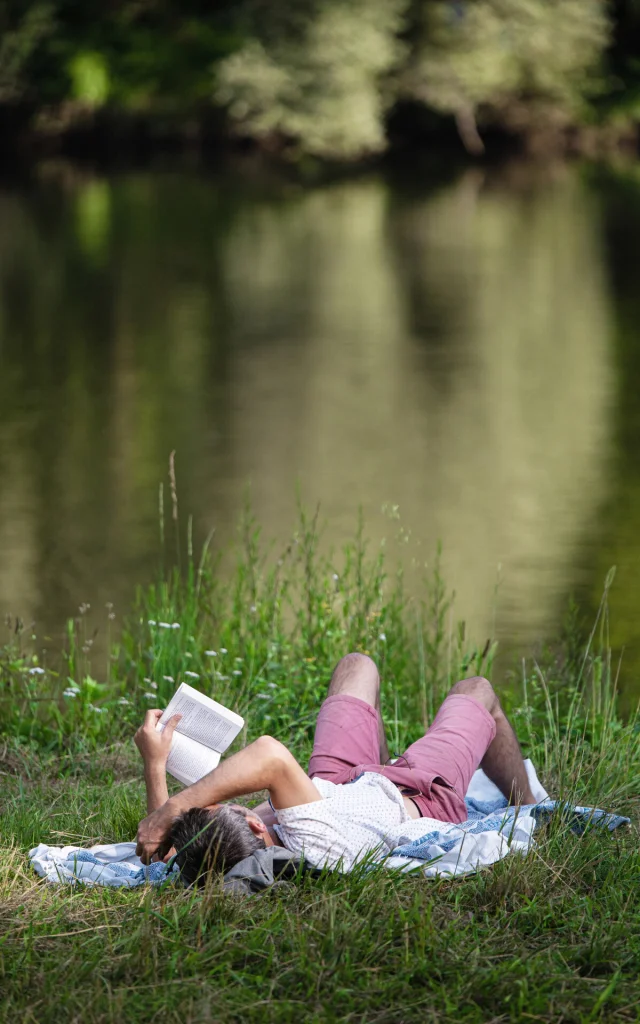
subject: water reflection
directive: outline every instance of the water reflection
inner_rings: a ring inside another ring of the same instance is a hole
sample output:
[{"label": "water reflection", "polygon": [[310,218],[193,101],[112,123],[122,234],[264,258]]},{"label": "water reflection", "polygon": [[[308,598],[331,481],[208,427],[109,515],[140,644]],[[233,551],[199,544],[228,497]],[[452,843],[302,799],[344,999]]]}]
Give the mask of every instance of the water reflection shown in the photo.
[{"label": "water reflection", "polygon": [[[214,524],[221,543],[234,528],[247,482],[267,535],[284,538],[292,522],[296,478],[308,503],[320,500],[327,521],[326,542],[340,544],[352,531],[359,505],[375,542],[397,529],[380,511],[384,502],[396,503],[412,540],[398,550],[405,559],[426,558],[442,539],[448,578],[458,591],[459,610],[476,634],[524,643],[553,634],[571,589],[589,582],[597,556],[597,514],[610,487],[614,381],[611,302],[605,273],[599,197],[573,171],[539,182],[487,178],[473,171],[437,192],[400,190],[377,178],[272,197],[242,195],[234,184],[192,176],[140,175],[102,181],[45,182],[0,196],[0,606],[56,629],[81,600],[129,602],[135,584],[149,578],[158,564],[157,483],[165,478],[168,452],[176,448],[182,508],[193,512],[199,538]],[[502,578],[496,617],[494,594],[499,564]]]}]

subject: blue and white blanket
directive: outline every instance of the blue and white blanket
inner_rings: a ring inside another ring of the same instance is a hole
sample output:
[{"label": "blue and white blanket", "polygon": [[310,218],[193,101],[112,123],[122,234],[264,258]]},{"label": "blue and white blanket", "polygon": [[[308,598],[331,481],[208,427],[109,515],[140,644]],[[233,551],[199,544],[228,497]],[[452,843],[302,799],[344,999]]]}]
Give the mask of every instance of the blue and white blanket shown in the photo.
[{"label": "blue and white blanket", "polygon": [[[385,866],[405,871],[420,869],[426,877],[450,877],[471,873],[496,862],[511,853],[527,854],[534,846],[533,833],[538,824],[548,821],[552,814],[561,814],[573,832],[582,833],[589,825],[611,830],[628,823],[631,819],[595,808],[568,805],[551,799],[540,783],[531,761],[526,759],[525,764],[532,791],[538,803],[519,807],[508,806],[505,798],[482,770],[478,770],[472,778],[465,800],[469,816],[466,822],[458,824],[445,823],[395,848],[385,862]],[[409,828],[420,823],[415,820]]]},{"label": "blue and white blanket", "polygon": [[[587,807],[568,807],[550,799],[538,779],[532,764],[526,761],[527,771],[537,804],[518,808],[507,807],[505,798],[480,769],[474,774],[466,797],[469,819],[461,824],[430,821],[427,827],[424,819],[413,819],[403,826],[403,841],[384,861],[386,866],[404,871],[420,869],[426,877],[450,877],[472,873],[513,853],[528,853],[533,845],[533,833],[538,823],[554,812],[568,816],[572,828],[582,830],[590,823],[610,830],[629,822],[628,818]],[[147,882],[156,886],[178,871],[168,872],[165,863],[154,863],[146,868],[135,854],[135,842],[94,846],[89,849],[40,845],[30,851],[29,857],[36,872],[51,883],[79,883],[116,887],[135,887]]]}]

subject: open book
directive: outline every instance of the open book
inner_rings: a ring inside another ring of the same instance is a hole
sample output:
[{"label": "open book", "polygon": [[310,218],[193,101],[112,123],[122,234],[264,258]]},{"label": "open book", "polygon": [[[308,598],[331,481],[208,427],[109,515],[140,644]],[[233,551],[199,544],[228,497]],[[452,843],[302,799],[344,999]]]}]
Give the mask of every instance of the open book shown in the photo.
[{"label": "open book", "polygon": [[237,736],[244,724],[242,717],[183,682],[175,693],[160,719],[157,728],[162,731],[173,714],[181,713],[182,717],[175,730],[166,766],[169,773],[184,785],[191,785],[216,767],[222,754]]}]

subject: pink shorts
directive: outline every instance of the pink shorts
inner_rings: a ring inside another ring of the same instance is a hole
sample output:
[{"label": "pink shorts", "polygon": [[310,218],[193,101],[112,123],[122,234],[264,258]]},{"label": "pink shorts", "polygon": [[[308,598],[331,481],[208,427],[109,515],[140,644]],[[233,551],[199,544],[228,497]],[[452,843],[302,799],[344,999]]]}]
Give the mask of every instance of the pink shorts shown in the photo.
[{"label": "pink shorts", "polygon": [[479,765],[496,732],[494,717],[477,701],[468,695],[454,694],[446,698],[426,734],[410,746],[394,765],[379,764],[380,713],[367,702],[350,695],[337,694],[327,698],[322,705],[317,720],[313,751],[309,765],[309,776],[323,778],[338,784],[352,781],[363,772],[374,772],[382,774],[399,787],[405,789],[417,805],[422,816],[458,823],[468,819],[464,797],[473,774]]}]

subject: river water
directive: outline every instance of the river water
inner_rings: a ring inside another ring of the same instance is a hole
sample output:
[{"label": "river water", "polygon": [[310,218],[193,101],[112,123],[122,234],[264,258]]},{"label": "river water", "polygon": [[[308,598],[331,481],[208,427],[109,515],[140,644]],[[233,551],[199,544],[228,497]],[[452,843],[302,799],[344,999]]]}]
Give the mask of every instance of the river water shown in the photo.
[{"label": "river water", "polygon": [[480,641],[495,635],[509,652],[523,652],[556,635],[572,594],[588,618],[595,613],[608,567],[619,567],[610,600],[613,642],[625,648],[623,679],[628,692],[639,692],[640,520],[640,171],[599,172],[583,167],[534,168],[520,164],[497,171],[468,170],[436,185],[396,175],[376,175],[314,189],[185,171],[129,173],[103,179],[69,167],[44,167],[27,181],[0,187],[0,607],[56,636],[81,602],[90,602],[101,629],[107,600],[126,611],[136,586],[153,578],[158,566],[158,484],[167,480],[167,456],[175,448],[181,515],[192,513],[196,543],[214,526],[216,545],[231,537],[249,485],[251,502],[268,538],[285,539],[294,524],[297,481],[308,506],[320,501],[326,544],[339,545],[352,536],[360,506],[373,544],[385,538],[392,557],[422,563],[441,541],[445,574],[457,594],[457,613]]}]

